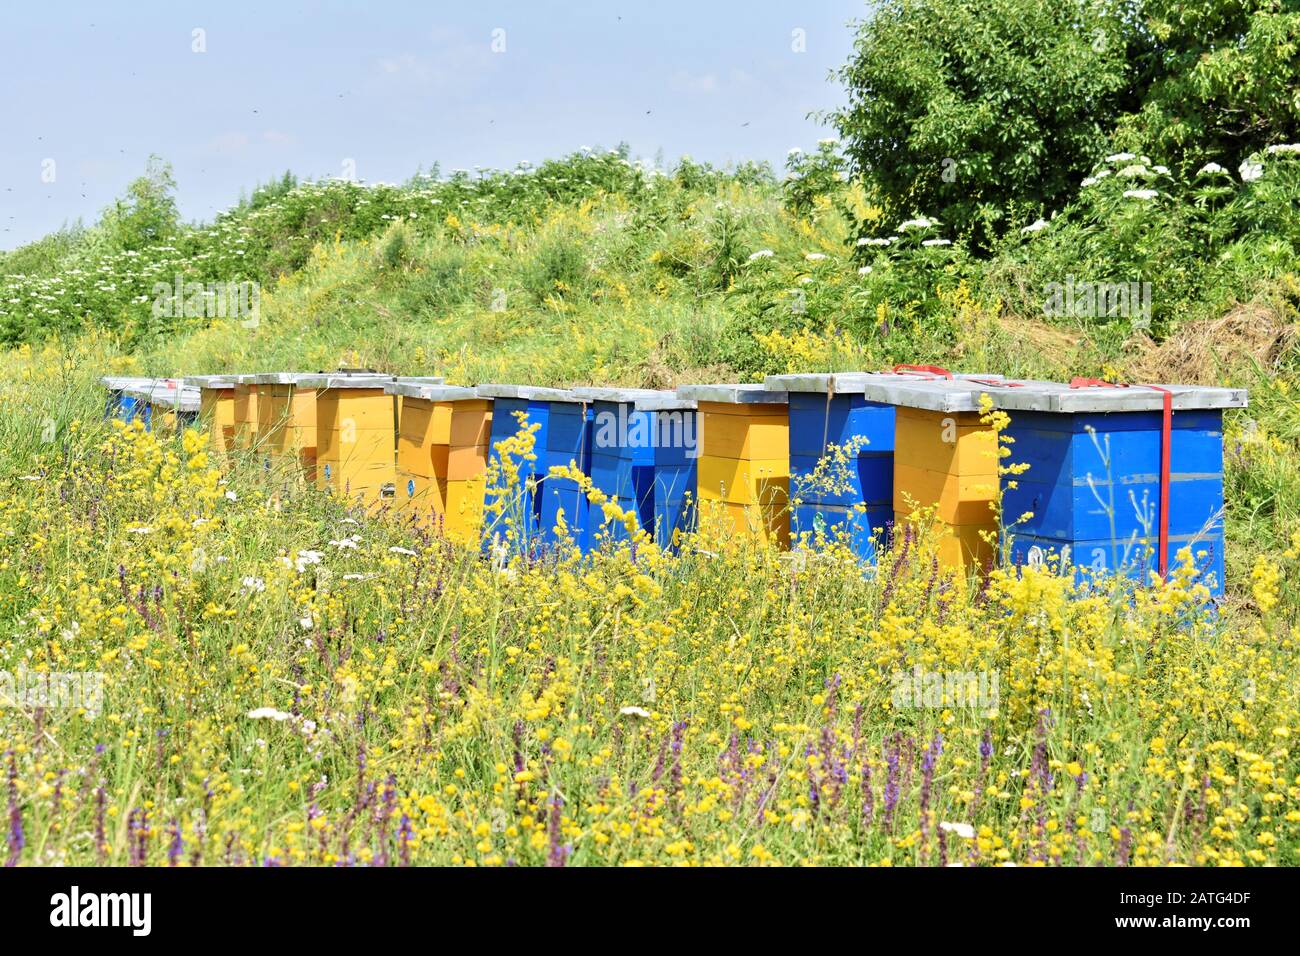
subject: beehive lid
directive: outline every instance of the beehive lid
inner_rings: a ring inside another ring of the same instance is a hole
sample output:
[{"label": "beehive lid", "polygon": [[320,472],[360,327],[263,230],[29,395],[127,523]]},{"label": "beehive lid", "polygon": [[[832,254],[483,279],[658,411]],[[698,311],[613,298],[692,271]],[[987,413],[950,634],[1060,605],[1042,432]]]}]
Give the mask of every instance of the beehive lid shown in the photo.
[{"label": "beehive lid", "polygon": [[1176,411],[1204,410],[1247,407],[1248,394],[1245,389],[1210,386],[1180,385],[1158,385],[1094,386],[1072,387],[1066,383],[1008,380],[1005,386],[986,389],[997,408],[1008,410],[1033,411],[1061,414],[1084,414],[1158,411],[1163,408],[1164,396],[1160,389],[1167,389],[1172,395],[1171,408]]},{"label": "beehive lid", "polygon": [[[871,385],[889,381],[913,382],[931,380],[916,375],[900,372],[866,372],[849,371],[832,373],[806,373],[765,376],[764,387],[778,391],[807,393],[864,394]],[[1004,376],[979,373],[954,373],[953,380],[960,381],[973,379],[980,380],[1002,380]]]},{"label": "beehive lid", "polygon": [[411,383],[427,385],[441,385],[445,384],[445,379],[441,376],[400,376],[395,379],[399,383]]},{"label": "beehive lid", "polygon": [[152,383],[154,379],[143,377],[104,376],[100,378],[99,382],[102,387],[111,391],[119,392],[131,387],[145,387]]},{"label": "beehive lid", "polygon": [[633,405],[636,410],[645,411],[659,411],[692,410],[697,409],[697,400],[679,397],[675,391],[659,391],[647,396],[635,399]]},{"label": "beehive lid", "polygon": [[141,401],[145,401],[151,405],[179,410],[183,412],[197,412],[199,408],[199,391],[195,388],[187,388],[164,382],[156,382],[142,387],[131,387],[123,390],[124,394]]},{"label": "beehive lid", "polygon": [[300,387],[320,390],[331,389],[381,389],[396,379],[392,375],[377,373],[331,372],[304,375],[297,383]]},{"label": "beehive lid", "polygon": [[786,391],[766,388],[763,384],[743,384],[722,384],[714,385],[700,384],[679,386],[676,390],[676,394],[679,399],[728,404],[784,404],[789,401]]},{"label": "beehive lid", "polygon": [[269,372],[267,373],[260,373],[250,376],[252,383],[260,385],[296,385],[300,384],[309,377],[314,377],[319,373],[289,372]]},{"label": "beehive lid", "polygon": [[425,383],[412,379],[399,379],[385,385],[385,391],[391,394],[437,402],[448,402],[474,399],[478,397],[475,388],[460,386],[449,386],[438,383]]},{"label": "beehive lid", "polygon": [[511,384],[489,383],[476,386],[477,393],[480,397],[493,398],[515,399],[527,401],[544,401],[577,402],[583,401],[572,390]]},{"label": "beehive lid", "polygon": [[573,388],[574,394],[585,401],[630,404],[635,410],[646,411],[694,409],[697,404],[694,400],[680,398],[674,390],[667,390],[635,388],[581,387]]},{"label": "beehive lid", "polygon": [[[867,400],[887,404],[945,413],[978,412],[980,393],[995,389],[976,380],[1000,381],[998,376],[955,377],[950,379],[891,373],[847,373],[836,376],[836,392],[860,394]],[[820,389],[805,388],[804,391],[815,391]],[[782,383],[778,381],[774,386],[779,388]]]},{"label": "beehive lid", "polygon": [[230,376],[230,380],[236,385],[248,385],[255,384],[257,378],[260,373],[244,373]]},{"label": "beehive lid", "polygon": [[651,397],[662,394],[657,390],[637,388],[597,387],[575,387],[572,391],[581,400],[591,402],[595,401],[612,403],[629,404],[634,402],[639,398]]},{"label": "beehive lid", "polygon": [[216,390],[233,388],[236,383],[234,375],[227,374],[225,375],[213,375],[187,376],[182,380],[186,386],[192,386],[202,389]]}]

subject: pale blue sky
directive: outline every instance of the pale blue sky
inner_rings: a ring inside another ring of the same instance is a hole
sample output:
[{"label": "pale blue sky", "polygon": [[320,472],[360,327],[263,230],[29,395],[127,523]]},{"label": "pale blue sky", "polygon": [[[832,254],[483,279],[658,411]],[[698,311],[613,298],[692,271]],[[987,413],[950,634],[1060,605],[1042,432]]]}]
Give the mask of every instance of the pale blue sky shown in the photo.
[{"label": "pale blue sky", "polygon": [[[174,165],[183,217],[206,220],[248,189],[290,168],[304,179],[342,174],[349,158],[366,181],[400,181],[439,160],[443,169],[504,166],[561,155],[581,146],[610,147],[625,139],[638,157],[675,159],[683,154],[717,163],[766,158],[779,170],[790,146],[809,147],[829,132],[806,114],[840,105],[844,94],[827,73],[848,59],[852,38],[846,23],[869,13],[863,0],[713,2],[590,0],[562,3],[477,0],[420,3],[278,2],[5,2],[0,9],[0,248],[12,248],[80,217],[89,225],[156,152]],[[206,53],[192,52],[194,29],[203,29]],[[54,182],[41,180],[53,159]]]}]

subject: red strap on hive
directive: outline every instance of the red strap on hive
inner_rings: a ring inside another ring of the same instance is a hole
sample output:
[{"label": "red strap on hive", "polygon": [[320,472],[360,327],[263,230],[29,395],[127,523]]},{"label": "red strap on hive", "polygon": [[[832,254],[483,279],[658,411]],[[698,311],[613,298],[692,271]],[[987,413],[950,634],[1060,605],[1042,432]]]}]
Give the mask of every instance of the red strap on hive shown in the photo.
[{"label": "red strap on hive", "polygon": [[1073,389],[1076,388],[1095,387],[1100,388],[1125,388],[1130,387],[1126,384],[1108,382],[1101,379],[1086,377],[1075,377],[1070,380],[1069,387]]},{"label": "red strap on hive", "polygon": [[[1169,389],[1155,385],[1139,385],[1138,387],[1152,389],[1162,394],[1162,415],[1160,469],[1160,519],[1158,541],[1157,568],[1162,580],[1167,578],[1168,562],[1171,454],[1172,426],[1172,393]],[[1131,386],[1121,383],[1109,383],[1095,378],[1077,377],[1070,381],[1070,388],[1112,387],[1126,388]]]},{"label": "red strap on hive", "polygon": [[1167,565],[1170,495],[1171,448],[1172,426],[1172,392],[1168,389],[1154,385],[1140,386],[1161,392],[1163,398],[1162,409],[1160,495],[1160,508],[1161,512],[1159,538],[1158,571],[1163,580],[1167,575]]},{"label": "red strap on hive", "polygon": [[941,367],[929,365],[896,364],[891,371],[896,374],[926,374],[951,380],[953,376],[951,372]]}]

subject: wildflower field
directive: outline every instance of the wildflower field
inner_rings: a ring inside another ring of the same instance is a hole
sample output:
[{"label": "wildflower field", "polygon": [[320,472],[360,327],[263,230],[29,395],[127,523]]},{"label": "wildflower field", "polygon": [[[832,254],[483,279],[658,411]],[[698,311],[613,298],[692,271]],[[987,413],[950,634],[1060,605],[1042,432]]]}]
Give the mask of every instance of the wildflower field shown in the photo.
[{"label": "wildflower field", "polygon": [[[1175,160],[1103,144],[1071,199],[977,238],[932,209],[895,210],[834,140],[793,152],[781,177],[761,163],[724,170],[686,159],[666,168],[603,148],[501,172],[428,172],[402,185],[276,181],[204,226],[177,223],[166,166],[157,163],[105,221],[0,256],[0,671],[38,686],[50,674],[102,673],[96,706],[0,706],[1,857],[10,865],[1300,865],[1300,589],[1300,412],[1295,325],[1300,296],[1300,147],[1280,139],[1229,164]],[[352,366],[463,383],[671,385],[757,379],[766,373],[884,368],[901,361],[1013,376],[1231,384],[1250,388],[1250,407],[1225,417],[1226,589],[1215,602],[1193,573],[1082,585],[1051,567],[1000,567],[968,578],[940,568],[932,539],[900,530],[869,569],[833,540],[792,556],[704,519],[670,554],[643,537],[524,558],[453,543],[435,522],[347,508],[249,453],[218,461],[203,430],[167,431],[105,420],[101,374],[175,375]],[[1043,314],[1043,288],[1072,275],[1157,283],[1150,315]],[[259,282],[258,321],[210,314],[203,302],[161,317],[152,304],[177,275],[185,283]]]}]

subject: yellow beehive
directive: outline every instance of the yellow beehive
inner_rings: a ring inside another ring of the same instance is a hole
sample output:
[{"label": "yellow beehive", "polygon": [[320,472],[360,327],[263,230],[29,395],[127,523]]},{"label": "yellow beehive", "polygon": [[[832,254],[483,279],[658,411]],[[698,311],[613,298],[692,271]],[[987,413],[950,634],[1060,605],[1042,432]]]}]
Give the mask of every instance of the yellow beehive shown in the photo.
[{"label": "yellow beehive", "polygon": [[784,509],[764,508],[757,505],[714,500],[702,500],[698,503],[700,528],[705,535],[724,529],[746,537],[751,537],[782,549],[788,549],[790,544],[788,511]]},{"label": "yellow beehive", "polygon": [[992,508],[998,495],[998,468],[996,437],[991,430],[979,422],[979,412],[948,412],[899,406],[896,417],[894,483],[894,508],[897,527],[901,527],[919,509],[930,515],[930,526],[937,539],[939,560],[945,565],[963,570],[988,566],[995,554],[984,533],[997,534],[997,518]]},{"label": "yellow beehive", "polygon": [[252,448],[256,443],[259,420],[257,407],[258,387],[254,381],[255,375],[240,375],[234,377],[233,409],[235,432],[235,447],[242,449]]},{"label": "yellow beehive", "polygon": [[487,464],[493,412],[493,401],[486,399],[466,397],[449,403],[448,426],[448,449],[445,475],[444,508],[443,516],[445,533],[453,540],[466,544],[475,544],[479,539],[483,522]]},{"label": "yellow beehive", "polygon": [[472,545],[479,541],[483,521],[486,478],[481,475],[477,478],[462,480],[448,480],[446,487],[446,509],[444,515],[444,531],[447,537],[462,544]]},{"label": "yellow beehive", "polygon": [[200,391],[200,422],[209,433],[209,450],[214,456],[221,457],[234,450],[236,434],[235,405],[235,384],[232,376],[206,376],[188,377],[184,380],[187,385],[196,385]]},{"label": "yellow beehive", "polygon": [[783,392],[764,389],[762,385],[691,385],[678,388],[677,397],[698,402],[700,425],[698,471],[698,498],[701,510],[722,517],[740,534],[752,535],[783,548],[789,547],[789,435],[787,395]]},{"label": "yellow beehive", "polygon": [[764,505],[774,501],[784,503],[788,494],[789,474],[788,457],[757,460],[722,458],[704,454],[698,460],[698,487],[700,500],[716,500],[745,505]]},{"label": "yellow beehive", "polygon": [[445,514],[453,406],[456,402],[475,399],[474,389],[449,387],[420,380],[399,379],[386,387],[397,399],[399,412],[396,457],[397,504],[399,509],[426,517]]},{"label": "yellow beehive", "polygon": [[700,433],[706,444],[709,454],[724,458],[751,460],[789,458],[789,436],[788,413],[785,406],[736,406],[713,403],[700,403]]},{"label": "yellow beehive", "polygon": [[[937,556],[942,566],[967,571],[977,568],[987,569],[996,556],[997,523],[981,524],[954,525],[932,517],[927,519],[917,512],[895,512],[895,536],[903,534],[905,526],[911,525],[915,534],[928,532],[936,546]],[[991,535],[993,540],[986,540],[986,535]]]},{"label": "yellow beehive", "polygon": [[253,377],[258,390],[257,414],[258,422],[258,441],[267,469],[289,467],[303,475],[307,481],[315,481],[318,434],[316,415],[316,393],[314,389],[301,387],[300,383],[309,376],[302,373],[264,373]]},{"label": "yellow beehive", "polygon": [[396,496],[395,445],[395,397],[384,389],[394,379],[390,376],[367,373],[332,373],[302,377],[297,388],[314,391],[316,426],[316,485],[351,501],[369,507],[394,505]]}]

